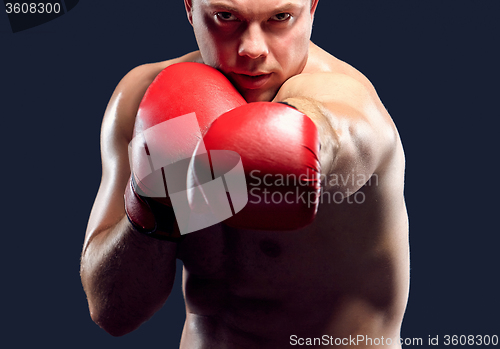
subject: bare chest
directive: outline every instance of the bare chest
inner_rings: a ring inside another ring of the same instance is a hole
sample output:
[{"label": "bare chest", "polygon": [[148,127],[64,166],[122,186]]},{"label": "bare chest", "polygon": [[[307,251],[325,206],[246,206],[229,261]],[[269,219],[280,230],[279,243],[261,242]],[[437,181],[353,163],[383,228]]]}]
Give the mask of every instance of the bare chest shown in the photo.
[{"label": "bare chest", "polygon": [[392,212],[380,216],[380,201],[372,205],[367,201],[362,205],[351,202],[321,204],[316,220],[306,228],[294,231],[255,231],[235,229],[222,224],[217,225],[203,231],[190,234],[180,246],[178,257],[184,262],[186,285],[198,289],[205,287],[217,287],[219,292],[227,292],[240,297],[277,299],[285,297],[291,297],[307,288],[309,293],[322,291],[325,295],[339,292],[362,282],[367,273],[376,272],[377,265],[390,263],[399,247],[392,234],[406,234],[398,224],[398,220],[386,220],[387,216],[394,216]]}]

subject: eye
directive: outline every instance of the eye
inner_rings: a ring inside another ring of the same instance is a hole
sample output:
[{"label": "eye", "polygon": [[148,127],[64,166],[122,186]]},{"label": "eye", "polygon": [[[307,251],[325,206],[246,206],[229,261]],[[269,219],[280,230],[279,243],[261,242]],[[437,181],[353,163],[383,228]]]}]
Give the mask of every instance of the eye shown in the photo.
[{"label": "eye", "polygon": [[232,13],[228,12],[217,12],[216,15],[219,20],[224,21],[235,21],[238,19]]},{"label": "eye", "polygon": [[291,18],[291,15],[288,13],[280,13],[271,17],[271,20],[281,22],[285,21]]}]

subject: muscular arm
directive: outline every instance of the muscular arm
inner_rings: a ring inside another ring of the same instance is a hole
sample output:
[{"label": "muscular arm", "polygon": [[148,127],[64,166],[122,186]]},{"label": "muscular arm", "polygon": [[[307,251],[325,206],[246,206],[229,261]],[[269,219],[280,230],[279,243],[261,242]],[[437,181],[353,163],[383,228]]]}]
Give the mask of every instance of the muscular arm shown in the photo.
[{"label": "muscular arm", "polygon": [[176,244],[151,238],[134,231],[125,214],[123,197],[125,187],[130,176],[128,156],[128,144],[131,139],[138,106],[145,91],[156,75],[164,68],[166,64],[153,64],[139,67],[131,71],[118,85],[109,103],[103,120],[101,134],[101,149],[103,170],[101,184],[89,219],[81,261],[81,279],[87,296],[92,319],[109,333],[116,336],[123,335],[134,330],[153,315],[164,303],[171,291],[175,274]]},{"label": "muscular arm", "polygon": [[274,101],[284,101],[294,106],[313,120],[319,130],[321,145],[320,159],[322,170],[322,182],[325,190],[334,190],[349,195],[357,191],[375,173],[382,170],[395,150],[398,138],[397,132],[391,119],[373,89],[349,76],[341,74],[324,73],[304,74],[293,77],[283,84]]}]

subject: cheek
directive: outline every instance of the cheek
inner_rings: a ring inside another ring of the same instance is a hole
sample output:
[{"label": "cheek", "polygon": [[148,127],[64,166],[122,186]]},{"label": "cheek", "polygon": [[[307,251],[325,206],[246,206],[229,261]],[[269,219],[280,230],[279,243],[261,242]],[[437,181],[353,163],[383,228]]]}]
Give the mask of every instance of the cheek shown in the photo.
[{"label": "cheek", "polygon": [[222,42],[215,37],[209,35],[205,35],[204,41],[198,43],[199,48],[205,63],[214,67],[217,68],[228,65],[234,55],[231,55],[226,43]]},{"label": "cheek", "polygon": [[274,54],[277,60],[285,71],[290,71],[294,73],[298,69],[302,66],[304,61],[307,57],[308,50],[309,44],[309,39],[301,35],[290,35],[284,38],[280,38],[273,47],[274,47]]},{"label": "cheek", "polygon": [[227,60],[229,56],[230,46],[231,42],[223,33],[219,33],[216,26],[210,18],[202,17],[195,27],[195,33],[199,48],[205,63],[217,68]]}]

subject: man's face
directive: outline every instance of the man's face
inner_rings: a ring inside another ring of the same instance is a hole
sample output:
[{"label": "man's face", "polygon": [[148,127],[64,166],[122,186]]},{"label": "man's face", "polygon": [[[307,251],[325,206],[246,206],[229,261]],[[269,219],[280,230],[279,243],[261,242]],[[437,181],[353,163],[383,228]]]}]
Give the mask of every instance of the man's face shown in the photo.
[{"label": "man's face", "polygon": [[185,0],[188,17],[193,26],[197,42],[204,62],[222,71],[233,83],[248,102],[272,100],[280,87],[288,78],[301,72],[306,64],[311,33],[313,16],[317,1],[313,0],[314,6],[311,7],[311,0]]}]

